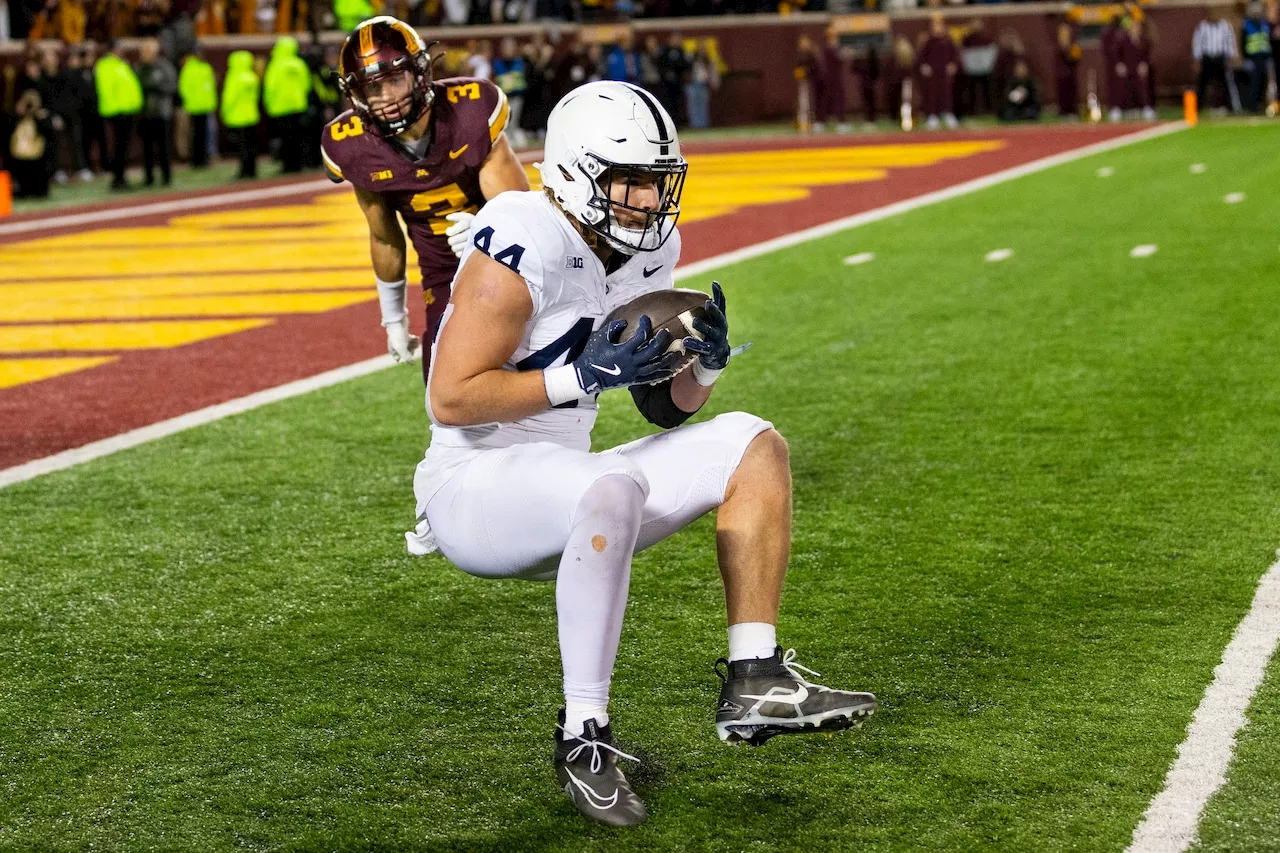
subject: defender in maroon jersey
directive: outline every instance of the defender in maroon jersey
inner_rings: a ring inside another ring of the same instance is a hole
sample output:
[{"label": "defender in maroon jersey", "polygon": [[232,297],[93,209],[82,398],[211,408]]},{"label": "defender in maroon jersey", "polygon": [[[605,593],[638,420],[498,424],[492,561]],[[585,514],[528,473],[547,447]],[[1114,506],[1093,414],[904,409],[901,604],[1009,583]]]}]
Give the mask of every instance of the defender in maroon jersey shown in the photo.
[{"label": "defender in maroon jersey", "polygon": [[[428,342],[432,338],[447,304],[459,254],[466,243],[471,218],[485,201],[506,190],[529,190],[528,178],[504,136],[509,111],[505,95],[487,79],[459,78],[432,81],[430,51],[411,26],[384,15],[362,22],[347,38],[340,54],[339,83],[353,106],[324,127],[321,140],[323,162],[331,181],[350,181],[369,225],[372,261],[391,355],[399,361],[413,360],[422,348],[417,338],[409,334],[406,306],[406,243],[397,216],[403,220],[422,272]],[[429,366],[423,358],[424,380]]]}]

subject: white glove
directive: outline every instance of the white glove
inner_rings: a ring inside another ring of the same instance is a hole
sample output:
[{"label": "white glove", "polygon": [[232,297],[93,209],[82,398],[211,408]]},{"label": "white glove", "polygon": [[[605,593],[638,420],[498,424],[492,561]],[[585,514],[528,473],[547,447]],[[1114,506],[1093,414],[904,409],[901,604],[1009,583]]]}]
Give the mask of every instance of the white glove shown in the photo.
[{"label": "white glove", "polygon": [[463,251],[470,241],[470,229],[474,214],[463,212],[448,214],[445,218],[454,223],[444,232],[448,239],[450,248],[457,257],[461,258]]},{"label": "white glove", "polygon": [[409,334],[409,322],[407,316],[400,320],[383,324],[386,330],[388,343],[388,352],[396,362],[404,363],[416,360],[420,354],[421,342],[417,336]]}]

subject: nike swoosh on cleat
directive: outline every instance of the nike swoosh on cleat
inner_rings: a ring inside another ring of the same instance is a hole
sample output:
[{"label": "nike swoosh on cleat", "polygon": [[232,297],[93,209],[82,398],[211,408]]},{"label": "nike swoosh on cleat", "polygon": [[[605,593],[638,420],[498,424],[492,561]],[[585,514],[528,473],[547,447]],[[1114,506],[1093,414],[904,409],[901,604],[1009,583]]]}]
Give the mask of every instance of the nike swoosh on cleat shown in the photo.
[{"label": "nike swoosh on cleat", "polygon": [[618,802],[620,790],[616,789],[610,797],[603,797],[595,792],[590,786],[583,782],[570,771],[566,769],[566,773],[572,782],[586,797],[590,805],[598,809],[604,810],[612,808]]},{"label": "nike swoosh on cleat", "polygon": [[781,688],[773,687],[766,695],[759,695],[741,694],[743,698],[776,702],[790,703],[798,705],[805,701],[809,694],[805,686],[801,685],[793,690],[779,692]]},{"label": "nike swoosh on cleat", "polygon": [[647,268],[643,268],[642,273],[644,278],[649,278],[661,269],[665,265],[659,265],[651,269]]},{"label": "nike swoosh on cleat", "polygon": [[617,376],[621,374],[621,368],[616,365],[611,368],[606,368],[600,365],[592,364],[592,368],[608,375]]}]

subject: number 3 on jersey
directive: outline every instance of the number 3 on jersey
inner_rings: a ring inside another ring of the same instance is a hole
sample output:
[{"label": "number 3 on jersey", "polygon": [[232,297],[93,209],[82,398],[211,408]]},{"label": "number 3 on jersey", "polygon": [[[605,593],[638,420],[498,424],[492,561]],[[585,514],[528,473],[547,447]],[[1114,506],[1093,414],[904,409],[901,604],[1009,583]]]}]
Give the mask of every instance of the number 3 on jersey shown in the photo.
[{"label": "number 3 on jersey", "polygon": [[476,233],[473,241],[476,248],[494,260],[506,266],[520,275],[519,264],[526,249],[522,246],[514,243],[495,254],[491,250],[491,243],[494,236],[494,230],[492,226],[486,226]]},{"label": "number 3 on jersey", "polygon": [[450,103],[458,103],[461,99],[472,100],[476,100],[480,98],[480,91],[479,84],[475,83],[468,83],[466,84],[447,86],[446,93],[447,98]]},{"label": "number 3 on jersey", "polygon": [[334,124],[331,129],[332,138],[336,141],[341,141],[349,137],[354,137],[364,134],[364,129],[361,121],[358,116],[352,116],[349,121],[344,123]]}]

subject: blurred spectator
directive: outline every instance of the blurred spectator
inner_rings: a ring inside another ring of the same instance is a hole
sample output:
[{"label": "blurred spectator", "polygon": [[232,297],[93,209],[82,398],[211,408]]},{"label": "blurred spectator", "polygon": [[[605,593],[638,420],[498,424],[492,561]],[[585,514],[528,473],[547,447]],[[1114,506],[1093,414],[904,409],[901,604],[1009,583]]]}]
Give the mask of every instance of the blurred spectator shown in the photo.
[{"label": "blurred spectator", "polygon": [[521,147],[527,143],[521,121],[527,84],[526,69],[523,57],[518,54],[515,39],[511,37],[505,37],[500,44],[500,55],[492,62],[493,81],[507,97],[509,108],[508,126],[510,130],[512,144]]},{"label": "blurred spectator", "polygon": [[973,18],[961,43],[962,89],[962,108],[964,114],[971,115],[995,111],[993,77],[999,48],[994,39],[986,30],[982,18]]},{"label": "blurred spectator", "polygon": [[1123,59],[1124,44],[1127,38],[1127,32],[1124,26],[1125,19],[1123,14],[1117,14],[1110,19],[1101,32],[1100,40],[1105,72],[1109,121],[1119,121],[1126,104],[1129,70]]},{"label": "blurred spectator", "polygon": [[955,128],[958,124],[954,111],[954,81],[959,69],[960,56],[955,44],[947,30],[942,15],[935,14],[931,17],[929,34],[921,48],[917,61],[918,72],[922,80],[923,111],[926,116],[926,125],[930,130],[939,127],[939,117],[948,128]]},{"label": "blurred spectator", "polygon": [[533,20],[535,8],[534,0],[490,0],[490,16],[493,24],[529,22]]},{"label": "blurred spectator", "polygon": [[1273,58],[1272,51],[1272,32],[1270,23],[1265,19],[1262,3],[1257,0],[1253,0],[1248,5],[1246,15],[1242,25],[1242,38],[1244,66],[1249,82],[1249,86],[1244,108],[1250,111],[1260,113],[1264,111],[1268,77]]},{"label": "blurred spectator", "polygon": [[[314,129],[313,140],[322,131],[323,127],[341,111],[342,96],[339,87],[336,67],[338,46],[330,46],[326,49],[318,44],[312,44],[306,54],[306,61],[311,74],[311,86],[308,109],[311,125]],[[317,143],[308,148],[312,159],[305,165],[318,168],[322,165],[320,147]]]},{"label": "blurred spectator", "polygon": [[304,60],[299,57],[297,40],[289,35],[277,40],[263,77],[263,103],[267,116],[274,124],[274,134],[279,140],[279,153],[283,172],[287,174],[300,172],[310,146],[319,142],[317,138],[310,138],[304,133],[309,94],[311,87],[311,74]]},{"label": "blurred spectator", "polygon": [[1224,99],[1233,113],[1241,110],[1240,101],[1231,67],[1237,56],[1235,32],[1229,23],[1223,18],[1219,9],[1211,7],[1208,11],[1208,18],[1200,23],[1193,34],[1192,51],[1197,76],[1196,91],[1198,102],[1203,109],[1209,107],[1206,98],[1208,86],[1213,83],[1224,90]]},{"label": "blurred spectator", "polygon": [[887,100],[890,111],[909,112],[914,98],[914,92],[909,93],[905,90],[911,82],[916,62],[916,55],[909,39],[900,34],[894,41],[892,53],[889,55],[885,75],[888,89]]},{"label": "blurred spectator", "polygon": [[525,48],[526,78],[527,85],[521,126],[528,137],[540,137],[544,134],[548,116],[555,102],[552,95],[555,85],[556,70],[554,49],[540,32]]},{"label": "blurred spectator", "polygon": [[87,14],[82,0],[45,0],[43,7],[37,15],[27,37],[32,40],[55,39],[70,45],[79,44],[86,36]]},{"label": "blurred spectator", "polygon": [[220,111],[221,123],[227,128],[230,141],[235,149],[240,163],[238,177],[244,179],[256,177],[256,168],[258,129],[261,119],[259,108],[260,80],[254,69],[254,57],[249,51],[239,50],[231,53],[228,58],[228,68],[223,83]]},{"label": "blurred spectator", "polygon": [[843,132],[850,130],[847,114],[845,82],[846,68],[846,53],[840,44],[838,34],[830,28],[826,34],[826,43],[817,52],[818,63],[815,84],[815,131],[823,131],[827,122],[831,122],[834,128]]},{"label": "blurred spectator", "polygon": [[631,32],[627,29],[619,42],[611,47],[606,57],[607,79],[626,82],[639,85],[641,81],[641,60],[639,54],[635,49],[633,36]]},{"label": "blurred spectator", "polygon": [[156,36],[164,26],[169,14],[170,7],[169,0],[137,0],[135,8],[135,22],[133,35],[144,37]]},{"label": "blurred spectator", "polygon": [[1041,103],[1037,85],[1031,75],[1027,62],[1019,60],[1015,65],[1013,74],[1004,93],[999,116],[1002,121],[1038,121],[1041,109]]},{"label": "blurred spectator", "polygon": [[600,45],[594,43],[587,45],[578,40],[574,46],[561,60],[555,75],[552,101],[557,102],[569,91],[587,82],[604,79],[602,66]]},{"label": "blurred spectator", "polygon": [[689,79],[685,89],[686,101],[690,128],[701,129],[710,127],[710,94],[719,88],[720,80],[719,70],[716,63],[708,56],[705,46],[699,45],[691,60]]},{"label": "blurred spectator", "polygon": [[998,98],[1002,98],[1014,76],[1014,72],[1018,61],[1027,59],[1024,44],[1017,32],[1009,27],[1001,31],[998,41],[998,46],[992,82]]},{"label": "blurred spectator", "polygon": [[797,126],[802,132],[807,131],[813,127],[816,98],[815,88],[817,78],[820,72],[820,62],[816,48],[811,38],[807,35],[802,34],[797,38],[796,57],[794,67],[794,75],[797,82]]},{"label": "blurred spectator", "polygon": [[349,33],[360,23],[376,14],[373,4],[368,0],[333,0],[333,8],[338,28],[344,32]]},{"label": "blurred spectator", "polygon": [[1151,45],[1145,34],[1144,22],[1135,16],[1129,19],[1127,37],[1121,44],[1121,60],[1128,70],[1128,94],[1123,105],[1125,109],[1141,110],[1142,119],[1151,121],[1156,119],[1152,98],[1150,57],[1151,53]]},{"label": "blurred spectator", "polygon": [[878,118],[878,93],[882,62],[876,46],[872,43],[856,52],[853,61],[853,70],[859,79],[866,124],[873,125]]},{"label": "blurred spectator", "polygon": [[68,57],[68,69],[80,78],[76,88],[80,96],[80,122],[83,129],[82,144],[83,160],[90,174],[81,173],[78,177],[88,179],[94,171],[107,171],[109,159],[105,126],[98,108],[98,99],[94,75],[94,67],[97,57],[97,45],[91,41],[86,41]]},{"label": "blurred spectator", "polygon": [[7,166],[14,182],[14,196],[18,198],[46,198],[49,192],[51,147],[49,143],[52,126],[51,116],[42,106],[39,90],[32,88],[24,92],[18,97],[15,107],[15,121],[13,131],[8,137]]},{"label": "blurred spectator", "polygon": [[662,52],[662,48],[656,36],[650,35],[646,37],[644,49],[639,51],[640,65],[640,76],[639,85],[655,95],[661,88],[661,73],[659,69],[659,58]]},{"label": "blurred spectator", "polygon": [[159,41],[150,36],[142,41],[139,48],[139,62],[136,70],[143,94],[143,105],[140,115],[140,134],[143,146],[145,187],[154,185],[154,171],[158,165],[163,186],[170,186],[172,168],[171,157],[174,99],[178,91],[177,72],[167,58],[161,55]]},{"label": "blurred spectator", "polygon": [[479,42],[472,41],[468,43],[468,51],[470,55],[467,61],[467,76],[483,79],[492,79],[492,45],[487,39]]},{"label": "blurred spectator", "polygon": [[198,50],[185,58],[178,79],[178,87],[183,109],[190,118],[190,163],[193,168],[207,167],[209,156],[209,144],[214,112],[217,108],[217,86],[214,70]]},{"label": "blurred spectator", "polygon": [[86,125],[86,118],[90,112],[96,113],[96,97],[94,93],[91,72],[87,73],[83,67],[82,54],[79,48],[72,48],[66,55],[66,67],[58,72],[60,86],[55,101],[55,111],[62,121],[61,137],[63,141],[58,152],[54,155],[55,181],[64,156],[61,147],[69,148],[65,155],[72,165],[77,179],[83,181],[91,179],[89,129]]},{"label": "blurred spectator", "polygon": [[1077,69],[1082,55],[1082,51],[1077,41],[1071,24],[1064,21],[1058,25],[1056,49],[1054,55],[1056,93],[1059,115],[1063,117],[1078,118],[1080,109]]},{"label": "blurred spectator", "polygon": [[443,14],[442,23],[447,26],[462,26],[468,23],[471,11],[471,0],[442,0]]},{"label": "blurred spectator", "polygon": [[687,80],[691,64],[682,44],[682,38],[678,32],[672,32],[668,39],[667,45],[663,47],[655,59],[660,79],[660,87],[656,95],[678,126],[684,124],[682,105],[684,86]]},{"label": "blurred spectator", "polygon": [[113,178],[110,189],[126,190],[125,169],[137,118],[143,106],[143,91],[138,78],[131,66],[122,58],[117,42],[109,42],[107,51],[94,65],[95,86],[100,116],[111,129],[111,147],[110,166]]},{"label": "blurred spectator", "polygon": [[42,97],[42,106],[48,117],[50,128],[46,136],[49,163],[53,172],[53,180],[59,184],[67,182],[67,173],[61,169],[63,148],[68,137],[69,117],[77,115],[77,106],[72,99],[75,94],[68,88],[69,78],[60,71],[58,54],[52,50],[44,50],[41,55],[41,67],[40,90]]}]

